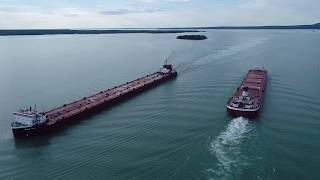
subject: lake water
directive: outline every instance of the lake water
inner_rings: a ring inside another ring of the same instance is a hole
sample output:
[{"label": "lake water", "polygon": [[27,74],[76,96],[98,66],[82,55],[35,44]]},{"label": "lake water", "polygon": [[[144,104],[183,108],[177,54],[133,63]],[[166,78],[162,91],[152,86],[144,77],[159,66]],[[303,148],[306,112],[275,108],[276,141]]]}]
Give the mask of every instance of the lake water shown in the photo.
[{"label": "lake water", "polygon": [[[320,153],[320,33],[307,30],[215,30],[205,32],[209,39],[204,41],[195,41],[175,40],[176,34],[125,34],[79,35],[19,36],[0,37],[0,180],[32,179],[36,180],[51,179],[214,179],[319,179]],[[37,103],[38,110],[46,110],[81,98],[158,70],[169,55],[169,61],[177,68],[179,75],[177,79],[163,84],[153,89],[53,134],[22,140],[14,140],[9,126],[12,120],[11,112]],[[268,69],[269,75],[263,109],[255,122],[242,118],[233,119],[226,114],[225,103],[239,85],[248,69],[260,64]]]}]

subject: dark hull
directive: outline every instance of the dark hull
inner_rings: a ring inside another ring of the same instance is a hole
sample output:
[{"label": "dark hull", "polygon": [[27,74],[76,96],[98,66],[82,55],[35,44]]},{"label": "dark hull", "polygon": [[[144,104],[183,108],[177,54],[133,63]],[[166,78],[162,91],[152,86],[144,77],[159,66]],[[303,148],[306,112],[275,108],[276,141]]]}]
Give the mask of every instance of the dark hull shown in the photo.
[{"label": "dark hull", "polygon": [[14,137],[19,138],[24,137],[28,137],[37,135],[44,134],[47,132],[49,132],[50,127],[46,125],[42,125],[44,126],[37,126],[25,128],[13,129],[12,130]]},{"label": "dark hull", "polygon": [[95,107],[87,110],[76,115],[68,118],[63,119],[60,121],[54,124],[48,125],[36,126],[27,128],[13,129],[12,130],[14,137],[18,138],[34,136],[41,135],[53,132],[64,127],[69,124],[71,124],[85,118],[89,117],[102,111],[109,107],[110,107],[125,100],[135,96],[136,95],[154,87],[164,82],[169,80],[174,79],[177,77],[177,72],[175,72],[166,77],[153,82],[147,85],[130,92],[122,95],[117,98]]}]

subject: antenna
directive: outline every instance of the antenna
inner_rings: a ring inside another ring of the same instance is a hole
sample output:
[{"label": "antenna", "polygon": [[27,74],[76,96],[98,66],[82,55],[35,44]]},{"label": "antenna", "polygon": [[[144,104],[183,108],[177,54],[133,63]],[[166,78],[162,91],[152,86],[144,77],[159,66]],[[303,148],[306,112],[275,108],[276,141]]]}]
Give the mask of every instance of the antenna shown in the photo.
[{"label": "antenna", "polygon": [[165,65],[167,65],[168,61],[168,56],[165,60]]}]

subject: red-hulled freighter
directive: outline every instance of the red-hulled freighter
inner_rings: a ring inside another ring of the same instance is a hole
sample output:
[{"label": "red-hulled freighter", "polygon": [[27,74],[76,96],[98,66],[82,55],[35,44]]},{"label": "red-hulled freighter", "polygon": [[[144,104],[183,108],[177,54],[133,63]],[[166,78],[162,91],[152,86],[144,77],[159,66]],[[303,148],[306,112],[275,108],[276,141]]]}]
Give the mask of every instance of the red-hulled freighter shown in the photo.
[{"label": "red-hulled freighter", "polygon": [[135,95],[142,91],[155,86],[167,80],[177,77],[177,71],[169,64],[165,64],[160,70],[156,72],[126,83],[116,87],[102,91],[94,95],[87,97],[85,97],[79,100],[48,111],[48,112],[39,113],[34,109],[30,108],[25,110],[20,110],[17,112],[13,113],[15,118],[11,126],[14,137],[23,137],[36,135],[49,132],[59,127],[62,125],[80,118],[86,115],[111,105],[115,103]]},{"label": "red-hulled freighter", "polygon": [[240,117],[240,116],[248,118],[254,118],[258,113],[262,105],[263,97],[266,85],[267,77],[267,72],[268,71],[263,68],[253,68],[255,69],[250,69],[241,84],[237,89],[237,90],[233,96],[228,100],[227,105],[227,110],[231,116],[236,117]]}]

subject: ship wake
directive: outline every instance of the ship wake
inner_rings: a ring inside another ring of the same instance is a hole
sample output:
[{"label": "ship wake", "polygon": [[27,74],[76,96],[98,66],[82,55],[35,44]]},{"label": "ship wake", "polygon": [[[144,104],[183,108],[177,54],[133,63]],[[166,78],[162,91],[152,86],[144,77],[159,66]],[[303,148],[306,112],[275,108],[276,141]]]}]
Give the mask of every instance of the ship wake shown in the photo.
[{"label": "ship wake", "polygon": [[[226,45],[224,48],[220,49],[210,48],[203,50],[203,54],[200,54],[194,57],[192,56],[194,55],[187,54],[192,58],[184,62],[180,62],[177,66],[176,68],[180,73],[184,73],[200,67],[205,66],[214,62],[216,66],[232,63],[237,60],[233,58],[228,58],[236,55],[268,42],[269,38],[268,37],[264,37],[262,38],[257,38],[236,44]],[[193,52],[191,49],[188,51]],[[187,56],[186,59],[188,59]],[[196,47],[191,47],[194,48]]]},{"label": "ship wake", "polygon": [[244,146],[245,141],[254,136],[255,132],[255,128],[254,124],[248,121],[247,119],[241,117],[231,120],[229,124],[227,125],[226,130],[219,134],[211,143],[209,147],[211,153],[216,157],[217,161],[214,167],[208,169],[208,174],[209,172],[210,179],[234,179],[236,175],[238,175],[244,167],[250,165],[249,155],[244,152],[246,150],[242,149],[243,144]]}]

